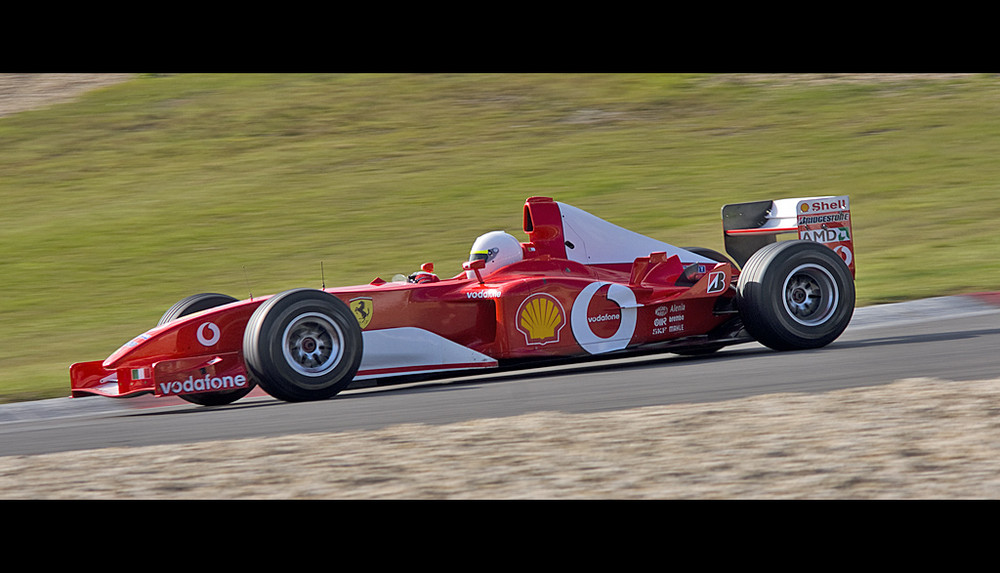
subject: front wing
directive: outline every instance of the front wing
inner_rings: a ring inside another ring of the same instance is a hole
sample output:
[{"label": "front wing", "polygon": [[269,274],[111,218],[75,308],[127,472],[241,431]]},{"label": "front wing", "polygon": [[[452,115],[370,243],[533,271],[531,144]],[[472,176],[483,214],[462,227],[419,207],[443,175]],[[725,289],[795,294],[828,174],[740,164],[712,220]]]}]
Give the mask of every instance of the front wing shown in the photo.
[{"label": "front wing", "polygon": [[[71,395],[75,397],[94,395],[122,398],[151,393],[157,396],[167,396],[233,390],[245,387],[252,382],[245,368],[241,352],[234,352],[161,360],[147,364],[108,370],[102,361],[81,362],[71,365]],[[363,332],[364,355],[354,380],[368,380],[391,376],[432,373],[497,367],[497,360],[420,328],[402,327]]]}]

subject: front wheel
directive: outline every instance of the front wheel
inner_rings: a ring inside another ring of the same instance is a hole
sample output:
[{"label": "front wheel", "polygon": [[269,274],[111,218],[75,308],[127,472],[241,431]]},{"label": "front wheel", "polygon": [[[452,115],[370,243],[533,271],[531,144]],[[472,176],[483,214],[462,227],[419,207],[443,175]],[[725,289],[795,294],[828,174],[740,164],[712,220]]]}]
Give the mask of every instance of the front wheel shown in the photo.
[{"label": "front wheel", "polygon": [[737,306],[747,332],[762,344],[776,350],[790,350],[822,347],[834,341],[846,328],[852,317],[855,304],[855,284],[849,268],[835,252],[824,245],[809,241],[793,240],[772,243],[757,251],[746,263],[737,283]]},{"label": "front wheel", "polygon": [[247,325],[244,337],[244,358],[248,368],[263,389],[275,398],[292,402],[328,399],[341,391],[353,380],[361,361],[363,350],[362,334],[358,321],[347,305],[331,294],[315,289],[295,289],[271,297],[254,312]]}]

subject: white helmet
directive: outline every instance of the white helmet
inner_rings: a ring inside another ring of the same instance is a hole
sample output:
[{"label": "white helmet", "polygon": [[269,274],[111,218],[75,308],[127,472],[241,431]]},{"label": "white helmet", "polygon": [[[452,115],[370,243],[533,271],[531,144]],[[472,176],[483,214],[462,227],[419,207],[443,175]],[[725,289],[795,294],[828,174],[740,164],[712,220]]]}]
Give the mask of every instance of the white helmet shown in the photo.
[{"label": "white helmet", "polygon": [[[471,249],[469,260],[486,260],[486,265],[480,273],[485,276],[509,264],[521,261],[523,257],[522,248],[519,241],[510,234],[500,231],[494,231],[478,236]],[[467,271],[466,276],[471,279],[476,278],[474,271]]]}]

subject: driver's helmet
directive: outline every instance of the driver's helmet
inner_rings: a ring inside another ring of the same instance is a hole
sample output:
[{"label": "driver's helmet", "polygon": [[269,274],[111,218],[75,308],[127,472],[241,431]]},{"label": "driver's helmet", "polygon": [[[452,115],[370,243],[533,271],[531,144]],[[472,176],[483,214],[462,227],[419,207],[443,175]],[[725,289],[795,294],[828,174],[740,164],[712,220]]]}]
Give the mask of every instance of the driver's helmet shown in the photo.
[{"label": "driver's helmet", "polygon": [[[494,231],[478,236],[471,249],[469,261],[482,259],[486,261],[486,265],[480,273],[487,275],[503,267],[523,259],[522,247],[517,239],[511,235],[502,231]],[[470,270],[466,272],[466,276],[471,279],[475,278],[475,272]]]}]

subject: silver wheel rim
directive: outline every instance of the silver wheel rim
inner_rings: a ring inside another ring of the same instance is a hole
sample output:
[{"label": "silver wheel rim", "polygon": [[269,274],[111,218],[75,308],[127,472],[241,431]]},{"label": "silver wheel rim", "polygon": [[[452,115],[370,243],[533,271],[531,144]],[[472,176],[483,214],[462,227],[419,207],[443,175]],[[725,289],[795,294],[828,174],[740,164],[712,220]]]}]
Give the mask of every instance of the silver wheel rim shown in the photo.
[{"label": "silver wheel rim", "polygon": [[831,273],[820,265],[810,263],[798,266],[786,277],[782,291],[782,296],[785,309],[788,315],[798,323],[807,326],[816,326],[828,321],[837,307],[839,300],[839,290]]},{"label": "silver wheel rim", "polygon": [[285,329],[282,338],[282,350],[287,364],[299,374],[309,377],[319,377],[328,373],[336,367],[343,354],[343,334],[341,328],[320,313],[308,313],[296,317]]}]

